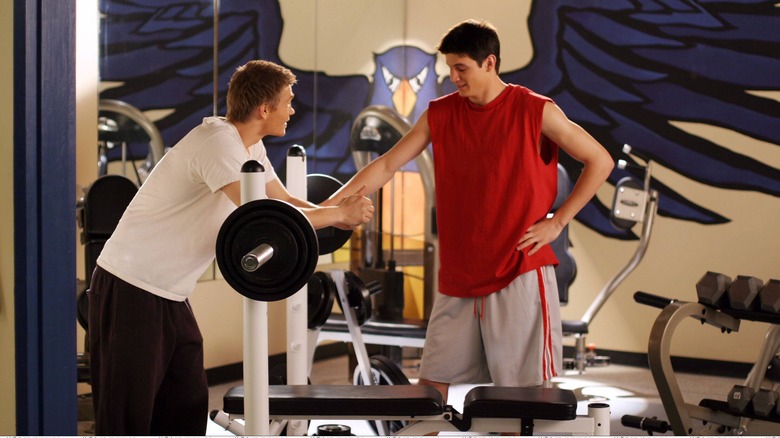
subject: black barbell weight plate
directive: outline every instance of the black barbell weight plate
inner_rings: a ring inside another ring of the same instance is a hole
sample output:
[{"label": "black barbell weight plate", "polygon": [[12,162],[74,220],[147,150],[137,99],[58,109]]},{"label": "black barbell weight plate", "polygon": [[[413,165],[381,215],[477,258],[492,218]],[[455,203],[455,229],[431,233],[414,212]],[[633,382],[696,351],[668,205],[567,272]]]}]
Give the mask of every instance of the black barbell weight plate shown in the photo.
[{"label": "black barbell weight plate", "polygon": [[329,273],[318,271],[311,276],[308,282],[307,292],[308,296],[308,329],[313,330],[320,328],[325,324],[331,313],[335,298],[336,291],[334,283]]},{"label": "black barbell weight plate", "polygon": [[[277,200],[265,199],[246,203],[230,214],[221,227],[217,237],[216,258],[218,266],[227,283],[241,294],[251,299],[261,301],[275,301],[284,299],[294,294],[305,285],[316,267],[318,259],[318,245],[315,232],[309,220],[300,210],[288,203]],[[241,267],[241,258],[264,242],[273,248],[273,254],[270,260],[255,271],[249,273]]]},{"label": "black barbell weight plate", "polygon": [[409,385],[410,382],[402,370],[396,363],[386,356],[382,355],[373,355],[370,360],[373,368],[379,371],[380,379],[380,384],[397,385]]},{"label": "black barbell weight plate", "polygon": [[348,300],[351,306],[355,309],[358,322],[361,325],[371,318],[372,314],[372,304],[370,291],[366,286],[362,279],[356,274],[350,271],[345,271],[345,277],[347,281],[348,291]]},{"label": "black barbell weight plate", "polygon": [[[365,284],[357,275],[350,271],[344,271],[347,289],[347,300],[350,307],[354,309],[358,325],[362,325],[371,317],[372,311],[372,305],[369,291]],[[338,303],[343,313],[344,311],[343,306],[340,299]]]},{"label": "black barbell weight plate", "polygon": [[[397,364],[387,357],[382,355],[375,355],[370,358],[371,372],[375,380],[377,385],[409,385],[410,382],[402,370]],[[383,422],[385,432],[394,434],[407,425],[407,421],[397,420]],[[364,385],[362,376],[359,367],[354,369],[353,378],[353,385]],[[378,421],[368,421],[375,433],[378,433]]]},{"label": "black barbell weight plate", "polygon": [[[309,174],[307,177],[307,196],[310,203],[318,204],[326,200],[343,185],[340,181],[331,176],[322,174]],[[316,230],[317,237],[319,242],[319,255],[329,254],[341,248],[350,238],[352,234],[352,230],[343,230],[332,226]]]}]

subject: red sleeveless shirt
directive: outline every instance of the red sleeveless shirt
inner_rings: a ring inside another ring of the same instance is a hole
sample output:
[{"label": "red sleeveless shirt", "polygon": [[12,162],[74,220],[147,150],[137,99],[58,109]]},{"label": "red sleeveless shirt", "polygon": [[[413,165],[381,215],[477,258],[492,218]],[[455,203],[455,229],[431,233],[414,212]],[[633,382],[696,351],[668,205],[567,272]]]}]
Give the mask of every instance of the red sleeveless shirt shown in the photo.
[{"label": "red sleeveless shirt", "polygon": [[440,258],[439,289],[442,294],[459,297],[478,297],[499,291],[521,274],[545,265],[557,265],[558,261],[548,244],[532,256],[528,256],[529,247],[520,252],[516,250],[517,242],[531,225],[544,218],[550,210],[557,193],[557,145],[543,137],[541,132],[543,108],[549,98],[536,94],[524,87],[510,84],[497,98],[484,106],[478,106],[455,93],[431,101],[427,115],[433,149],[436,191],[437,222]]}]

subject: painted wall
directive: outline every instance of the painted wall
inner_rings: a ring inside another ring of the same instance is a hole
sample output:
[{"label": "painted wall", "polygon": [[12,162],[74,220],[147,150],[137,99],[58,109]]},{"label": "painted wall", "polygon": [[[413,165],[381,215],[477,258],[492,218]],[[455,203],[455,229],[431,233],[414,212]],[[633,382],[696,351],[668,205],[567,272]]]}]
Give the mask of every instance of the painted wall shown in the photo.
[{"label": "painted wall", "polygon": [[[15,350],[14,335],[14,258],[14,240],[13,209],[3,207],[0,211],[0,334],[0,407],[0,435],[16,435],[16,430]],[[0,205],[13,205],[13,66],[11,62],[2,62],[0,66]],[[0,14],[0,59],[8,60],[13,58],[13,2],[9,0],[1,0],[0,7],[6,13]]]},{"label": "painted wall", "polygon": [[[706,270],[720,271],[730,275],[749,274],[766,280],[777,276],[779,235],[772,223],[780,214],[778,197],[753,191],[730,190],[699,183],[670,168],[659,166],[656,171],[657,180],[677,188],[684,196],[730,219],[726,224],[706,225],[659,216],[648,253],[642,264],[622,286],[594,320],[589,339],[603,349],[646,352],[648,334],[657,311],[635,304],[630,297],[635,290],[644,290],[688,300],[696,299],[693,285]],[[279,57],[290,66],[304,70],[316,70],[332,75],[371,75],[374,55],[401,43],[432,52],[441,34],[455,22],[468,17],[486,18],[496,24],[502,36],[504,70],[518,69],[532,60],[532,42],[525,22],[530,6],[530,1],[485,1],[474,7],[470,2],[431,0],[426,2],[388,1],[282,0],[281,7],[284,25],[279,46]],[[564,318],[579,318],[598,291],[632,254],[635,242],[608,238],[579,223],[573,223],[570,230],[579,272],[571,290],[571,301],[563,310]],[[220,280],[201,283],[192,301],[206,341],[206,366],[210,368],[241,361],[241,298]],[[13,213],[8,209],[0,209],[0,334],[0,411],[0,435],[15,435],[15,411],[13,323],[13,257]],[[681,329],[671,351],[676,355],[744,362],[753,362],[767,326],[746,321],[738,334],[725,335],[691,321],[688,329]],[[672,120],[668,123],[687,133],[754,158],[774,168],[780,167],[780,152],[776,144],[755,139],[730,129]],[[81,79],[95,75],[85,67],[79,71],[77,136],[79,140],[77,183],[83,186],[94,178],[92,166],[95,161],[94,134],[95,86]],[[0,137],[0,204],[12,205],[13,162],[12,64],[0,63]],[[0,0],[5,12],[0,19],[0,59],[12,59],[13,1]],[[94,38],[94,16],[78,14],[80,62],[94,62],[94,46],[85,49],[85,39]],[[272,352],[283,352],[283,313],[275,303],[272,307]],[[746,90],[776,102],[780,100],[776,83],[773,89]],[[597,196],[604,205],[611,202],[612,188],[606,184]],[[441,75],[447,74],[440,61],[436,71]],[[82,264],[77,275],[82,276]]]},{"label": "painted wall", "polygon": [[[660,183],[677,188],[681,195],[730,219],[726,224],[706,225],[662,216],[658,217],[648,252],[641,265],[620,287],[594,320],[588,340],[605,349],[646,353],[649,331],[658,311],[632,302],[633,291],[642,290],[685,300],[696,300],[694,284],[708,270],[722,272],[733,277],[739,274],[753,275],[765,280],[779,277],[777,248],[780,243],[780,235],[772,224],[780,214],[780,200],[775,196],[754,192],[723,189],[697,182],[670,166],[656,166],[654,176]],[[405,20],[403,38],[386,42],[384,46],[364,37],[374,32],[364,30],[378,28],[394,15],[357,12],[358,4],[351,5],[353,15],[361,16],[360,25],[353,33],[362,37],[349,39],[349,50],[337,50],[343,39],[324,34],[318,40],[318,48],[330,48],[325,56],[317,56],[316,65],[291,64],[297,67],[338,74],[354,71],[342,66],[350,59],[365,59],[393,44],[413,45],[432,52],[440,37],[454,23],[467,18],[485,18],[496,25],[502,38],[502,71],[510,71],[525,66],[533,57],[532,43],[526,23],[531,2],[485,1],[476,6],[467,2],[428,1],[403,3]],[[636,247],[636,242],[607,238],[576,221],[571,226],[572,251],[580,272],[570,291],[571,301],[563,309],[563,318],[578,319],[608,280],[626,263]],[[677,355],[752,363],[767,328],[766,324],[744,322],[739,333],[722,335],[716,330],[692,321],[679,330],[671,351]],[[671,119],[668,123],[691,135],[706,139],[719,146],[758,160],[776,169],[780,167],[780,149],[777,144],[758,140],[730,129],[698,123],[683,122]],[[297,22],[294,13],[283,9],[285,20],[284,42],[290,40],[306,22]],[[780,100],[780,83],[776,81],[755,93],[775,101]],[[597,196],[604,205],[611,205],[614,189],[606,184]],[[335,28],[348,25],[337,20],[344,10],[338,10],[332,18]],[[281,59],[290,59],[284,49],[294,52],[292,44],[280,48]],[[321,14],[333,5],[325,0],[317,11]],[[691,169],[706,164],[690,162]],[[360,67],[360,61],[352,60],[353,68]],[[446,74],[446,69],[438,68],[439,74]],[[340,1],[343,9],[351,8]],[[755,38],[760,39],[758,29]]]},{"label": "painted wall", "polygon": [[[545,77],[566,68],[561,88],[547,90],[570,115],[580,111],[586,127],[600,130],[617,159],[621,142],[636,143],[656,153],[655,180],[662,188],[661,209],[646,258],[594,319],[588,340],[601,348],[633,352],[645,352],[650,328],[658,311],[634,303],[631,296],[638,289],[687,300],[696,300],[694,285],[707,269],[731,275],[753,275],[765,280],[778,276],[776,254],[771,250],[780,244],[780,234],[770,229],[766,218],[778,217],[780,206],[776,195],[777,171],[780,161],[777,144],[746,135],[754,126],[729,126],[729,116],[743,113],[737,106],[714,107],[709,124],[670,105],[663,106],[667,94],[650,95],[661,102],[650,116],[661,120],[642,134],[620,135],[587,117],[602,117],[609,111],[621,117],[634,111],[618,98],[611,100],[611,85],[628,83],[639,91],[666,81],[695,86],[697,79],[711,79],[713,69],[689,65],[690,59],[668,51],[680,65],[653,64],[653,68],[667,69],[656,77],[654,71],[627,70],[638,76],[583,67],[587,60],[575,59],[584,44],[575,37],[590,31],[589,38],[608,26],[587,27],[597,19],[634,21],[634,15],[611,15],[603,8],[603,17],[567,16],[568,22],[538,21],[535,33],[529,27],[530,1],[447,2],[308,0],[304,2],[282,0],[276,13],[275,2],[258,3],[261,14],[254,17],[254,5],[223,8],[220,38],[259,29],[264,37],[249,46],[233,62],[248,56],[262,56],[285,64],[299,74],[297,117],[312,114],[320,127],[371,102],[379,90],[374,72],[383,53],[401,45],[433,54],[441,34],[463,18],[484,18],[496,25],[502,38],[502,71],[529,82],[522,85],[546,84]],[[627,262],[637,242],[597,224],[593,210],[571,225],[572,252],[578,265],[578,276],[570,290],[570,303],[562,309],[565,319],[578,319],[608,280]],[[208,367],[240,361],[240,302],[222,281],[202,282],[192,301],[206,338]],[[674,342],[673,355],[751,362],[767,328],[763,324],[744,322],[739,333],[725,336],[711,329],[694,327]],[[306,126],[297,119],[284,139],[269,139],[268,146],[283,152],[292,142],[305,142],[316,167],[342,172],[350,163],[331,163],[323,156],[347,145],[341,133],[348,122],[328,132]],[[750,161],[747,172],[756,167],[774,181],[756,190],[736,191],[714,171],[714,182],[704,183],[698,175],[701,168],[729,166],[727,155],[733,152]],[[544,29],[567,25],[570,33],[574,23],[585,26],[566,36],[567,52],[546,68],[533,69],[547,52],[535,53],[539,46],[562,51],[561,46],[546,46]],[[760,80],[740,93],[760,97],[762,108],[777,108],[778,81],[759,84]],[[674,14],[644,15],[642,20],[709,20],[714,18],[695,8]],[[634,52],[653,58],[641,45],[663,48],[678,41],[654,41],[651,26]],[[202,66],[209,62],[207,31],[187,41],[205,54],[198,62]],[[607,43],[593,54],[628,61],[619,51],[621,47]],[[606,183],[597,197],[602,207],[611,205],[614,188]],[[173,132],[170,111],[155,109],[165,132]],[[112,95],[141,100],[142,92],[119,88],[111,90]],[[273,331],[271,352],[283,350],[283,331]],[[444,88],[448,85],[447,70],[440,56],[435,67]],[[743,38],[761,40],[762,28],[748,26]],[[190,100],[176,94],[172,98],[190,101],[201,97],[202,89],[180,87],[194,93]],[[675,149],[652,148],[669,138],[676,138]],[[583,76],[593,73],[593,88],[583,90]],[[544,4],[548,11],[572,2],[561,0]],[[235,46],[226,46],[220,53],[223,61],[234,53]],[[700,162],[678,158],[701,150]],[[159,89],[166,83],[155,77],[143,76]],[[717,61],[710,57],[695,60],[705,66]],[[319,81],[319,91],[310,91],[311,81]],[[210,2],[190,2],[208,10]],[[235,26],[235,16],[251,17]],[[760,40],[749,49],[761,53]],[[579,92],[580,101],[563,92]],[[283,321],[284,315],[272,310],[273,317]],[[278,12],[283,22],[269,20]],[[711,90],[714,101],[724,97]],[[630,122],[641,126],[643,116]],[[762,121],[754,118],[757,133]],[[600,4],[605,8],[621,6]]]}]

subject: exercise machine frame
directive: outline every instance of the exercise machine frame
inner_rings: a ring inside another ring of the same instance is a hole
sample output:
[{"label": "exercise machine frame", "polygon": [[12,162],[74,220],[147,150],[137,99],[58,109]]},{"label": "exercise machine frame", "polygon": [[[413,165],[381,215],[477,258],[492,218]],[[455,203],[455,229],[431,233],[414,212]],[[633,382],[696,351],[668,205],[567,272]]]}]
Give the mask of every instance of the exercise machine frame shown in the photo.
[{"label": "exercise machine frame", "polygon": [[[648,347],[648,356],[649,366],[672,430],[675,435],[702,435],[743,434],[768,436],[780,434],[780,423],[752,416],[737,414],[728,410],[728,403],[724,401],[702,400],[698,406],[685,402],[672,366],[670,350],[672,339],[680,323],[688,318],[692,318],[728,333],[738,331],[741,319],[710,306],[699,303],[674,300],[642,292],[637,292],[634,299],[640,303],[662,308],[651,329]],[[780,316],[773,320],[762,320],[771,324],[767,332],[758,357],[745,381],[744,386],[753,388],[757,393],[764,380],[770,362],[780,351]],[[702,423],[696,425],[696,419]]]},{"label": "exercise machine frame", "polygon": [[629,260],[604,286],[586,310],[580,320],[562,320],[564,337],[575,337],[575,356],[574,360],[575,368],[581,375],[587,366],[586,349],[586,337],[588,333],[590,324],[611,295],[615,292],[622,282],[632,273],[642,260],[648,248],[658,206],[658,192],[650,187],[652,175],[652,161],[639,154],[629,145],[625,144],[622,152],[632,155],[645,161],[645,166],[632,165],[623,160],[618,160],[618,167],[622,169],[629,167],[642,168],[644,174],[642,187],[635,187],[636,183],[630,181],[631,177],[624,178],[616,186],[615,197],[610,215],[616,227],[623,229],[630,229],[636,222],[642,222],[642,228],[638,244],[633,255]]}]

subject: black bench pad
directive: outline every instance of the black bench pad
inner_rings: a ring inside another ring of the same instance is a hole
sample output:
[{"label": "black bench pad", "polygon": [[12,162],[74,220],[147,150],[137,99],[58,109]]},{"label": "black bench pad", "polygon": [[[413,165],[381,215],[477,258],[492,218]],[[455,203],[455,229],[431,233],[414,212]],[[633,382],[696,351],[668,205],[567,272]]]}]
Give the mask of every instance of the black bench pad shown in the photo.
[{"label": "black bench pad", "polygon": [[[270,385],[269,390],[269,408],[271,416],[310,416],[314,418],[321,416],[364,416],[369,417],[392,416],[402,417],[439,415],[443,413],[445,406],[441,395],[434,387],[419,385]],[[244,389],[242,385],[230,389],[223,398],[223,410],[229,414],[244,414]]]},{"label": "black bench pad", "polygon": [[521,418],[545,420],[571,420],[576,419],[577,401],[573,391],[556,388],[529,387],[525,388],[481,386],[472,389],[468,392],[464,400],[464,417],[477,418]]},{"label": "black bench pad", "polygon": [[562,330],[564,335],[588,334],[588,324],[583,321],[579,320],[562,320]]}]

